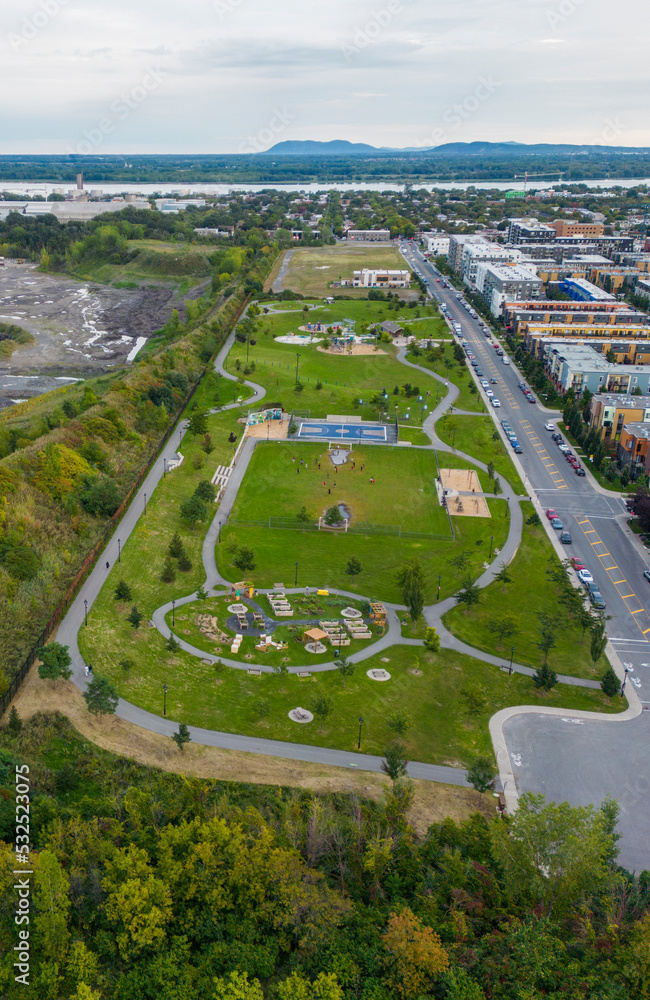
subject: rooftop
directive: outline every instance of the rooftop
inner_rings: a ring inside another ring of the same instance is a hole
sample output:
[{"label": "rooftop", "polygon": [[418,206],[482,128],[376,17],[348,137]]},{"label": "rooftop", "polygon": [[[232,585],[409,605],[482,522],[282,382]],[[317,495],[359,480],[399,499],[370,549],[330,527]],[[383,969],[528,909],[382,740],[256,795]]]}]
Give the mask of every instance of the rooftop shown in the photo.
[{"label": "rooftop", "polygon": [[604,406],[614,406],[619,409],[645,409],[650,407],[650,395],[629,396],[629,395],[613,393],[599,393],[594,395],[593,401],[599,403]]}]

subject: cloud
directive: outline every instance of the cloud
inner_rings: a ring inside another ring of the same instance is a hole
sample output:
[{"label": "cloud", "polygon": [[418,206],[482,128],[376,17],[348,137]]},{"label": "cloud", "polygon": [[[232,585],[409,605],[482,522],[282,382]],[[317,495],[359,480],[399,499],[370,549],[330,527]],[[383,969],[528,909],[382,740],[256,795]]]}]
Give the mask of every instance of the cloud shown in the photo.
[{"label": "cloud", "polygon": [[[328,5],[302,0],[219,0],[146,0],[84,0],[83,4],[50,0],[49,9],[56,12],[34,25],[38,4],[4,4],[0,10],[0,49],[6,76],[15,85],[0,92],[0,151],[61,145],[90,128],[122,93],[129,92],[152,66],[166,74],[164,84],[104,141],[103,152],[137,151],[138,147],[163,151],[235,151],[245,135],[257,133],[272,116],[274,107],[290,107],[295,115],[286,137],[343,138],[390,146],[415,145],[438,126],[448,109],[471,98],[481,78],[499,78],[499,90],[458,126],[453,139],[511,139],[548,141],[599,134],[609,114],[635,123],[624,141],[650,145],[650,110],[641,96],[647,92],[647,57],[642,36],[629,30],[629,24],[644,23],[645,5],[639,0],[628,0],[625,18],[612,19],[610,0],[399,0],[329,0]],[[349,59],[344,56],[343,45],[356,46]],[[20,95],[20,113],[16,113],[16,89]]]}]

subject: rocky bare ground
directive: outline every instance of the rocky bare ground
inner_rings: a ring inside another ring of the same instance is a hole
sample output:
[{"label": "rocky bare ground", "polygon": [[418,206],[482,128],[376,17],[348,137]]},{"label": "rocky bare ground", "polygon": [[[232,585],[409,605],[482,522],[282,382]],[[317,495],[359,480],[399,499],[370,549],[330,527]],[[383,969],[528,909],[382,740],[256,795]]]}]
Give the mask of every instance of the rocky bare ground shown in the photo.
[{"label": "rocky bare ground", "polygon": [[[17,325],[34,335],[34,343],[18,349],[0,365],[0,407],[48,391],[67,378],[88,378],[124,364],[137,347],[141,347],[152,332],[165,325],[175,307],[183,315],[183,299],[171,287],[143,286],[136,289],[121,289],[95,284],[86,284],[67,277],[39,273],[34,265],[7,261],[0,269],[0,321]],[[202,292],[196,288],[188,296],[194,298]]]}]

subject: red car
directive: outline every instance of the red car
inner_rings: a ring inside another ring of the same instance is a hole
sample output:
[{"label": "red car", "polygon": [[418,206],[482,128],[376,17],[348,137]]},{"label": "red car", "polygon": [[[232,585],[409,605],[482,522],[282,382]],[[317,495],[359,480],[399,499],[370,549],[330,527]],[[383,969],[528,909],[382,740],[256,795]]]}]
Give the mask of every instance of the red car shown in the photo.
[{"label": "red car", "polygon": [[554,509],[550,508],[545,511],[547,519],[552,520],[558,517],[557,513]]},{"label": "red car", "polygon": [[584,564],[581,560],[576,557],[571,557],[571,564],[575,571],[578,572],[585,568]]}]

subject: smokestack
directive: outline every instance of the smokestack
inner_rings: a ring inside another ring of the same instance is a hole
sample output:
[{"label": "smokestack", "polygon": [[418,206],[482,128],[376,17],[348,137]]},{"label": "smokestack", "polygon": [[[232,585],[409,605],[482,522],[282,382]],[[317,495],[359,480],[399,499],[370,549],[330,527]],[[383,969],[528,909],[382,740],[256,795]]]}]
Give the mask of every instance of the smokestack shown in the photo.
[{"label": "smokestack", "polygon": [[84,187],[83,178],[83,173],[78,173],[77,176],[77,190],[83,191]]}]

